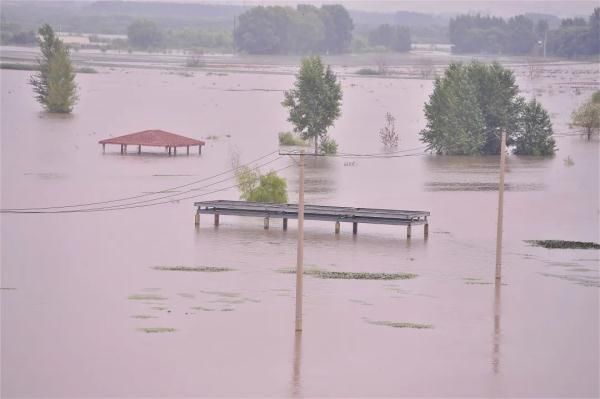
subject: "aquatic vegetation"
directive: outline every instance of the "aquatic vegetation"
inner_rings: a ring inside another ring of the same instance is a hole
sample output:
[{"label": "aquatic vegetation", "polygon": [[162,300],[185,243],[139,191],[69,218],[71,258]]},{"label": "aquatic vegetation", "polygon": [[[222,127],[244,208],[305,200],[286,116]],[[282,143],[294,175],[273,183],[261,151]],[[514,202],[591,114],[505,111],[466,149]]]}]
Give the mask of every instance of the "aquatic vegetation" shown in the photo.
[{"label": "aquatic vegetation", "polygon": [[146,333],[167,333],[174,332],[177,330],[173,328],[159,327],[150,327],[148,328],[141,328],[137,329]]},{"label": "aquatic vegetation", "polygon": [[212,295],[216,295],[218,296],[232,298],[238,297],[241,295],[238,293],[233,292],[215,291],[201,291],[202,293]]},{"label": "aquatic vegetation", "polygon": [[133,294],[128,297],[129,300],[147,300],[145,301],[152,300],[166,300],[167,298],[159,295],[153,294]]},{"label": "aquatic vegetation", "polygon": [[565,240],[524,240],[530,245],[543,247],[549,249],[600,249],[600,244],[592,242],[569,241]]},{"label": "aquatic vegetation", "polygon": [[400,328],[423,329],[432,329],[434,325],[428,324],[423,324],[407,322],[382,321],[374,321],[366,319],[367,323],[375,325],[386,326],[396,328]]},{"label": "aquatic vegetation", "polygon": [[[357,272],[345,272],[329,271],[317,269],[309,269],[304,271],[304,275],[325,279],[344,279],[367,280],[392,280],[411,279],[417,277],[417,274],[407,273],[379,273]],[[293,274],[297,272],[292,269],[279,270],[283,273]]]},{"label": "aquatic vegetation", "polygon": [[222,272],[233,271],[234,269],[227,268],[223,267],[218,267],[202,266],[198,267],[178,266],[156,266],[152,268],[155,270],[168,271],[196,272]]},{"label": "aquatic vegetation", "polygon": [[190,308],[194,310],[208,311],[212,311],[216,310],[212,308],[208,308],[201,306],[195,306]]},{"label": "aquatic vegetation", "polygon": [[132,315],[131,318],[138,319],[145,319],[156,318],[156,316],[147,315],[141,314],[143,315]]}]

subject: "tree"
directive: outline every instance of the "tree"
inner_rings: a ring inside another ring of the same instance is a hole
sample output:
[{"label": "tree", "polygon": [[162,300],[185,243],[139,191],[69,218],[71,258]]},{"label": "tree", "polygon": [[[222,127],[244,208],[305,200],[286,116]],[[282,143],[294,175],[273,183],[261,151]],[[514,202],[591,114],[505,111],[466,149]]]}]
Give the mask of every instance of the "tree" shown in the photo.
[{"label": "tree", "polygon": [[130,24],[127,30],[128,39],[131,45],[138,48],[146,49],[158,47],[161,43],[163,39],[163,33],[155,22],[145,19],[139,19]]},{"label": "tree", "polygon": [[472,155],[480,153],[485,143],[485,121],[481,110],[477,102],[476,88],[469,79],[466,68],[460,64],[451,64],[442,78],[437,78],[434,84],[434,91],[425,107],[425,115],[428,121],[425,129],[420,132],[421,140],[427,144],[427,150],[440,154],[455,155]]},{"label": "tree", "polygon": [[587,136],[587,140],[591,140],[592,134],[600,132],[600,91],[596,91],[589,100],[572,113],[572,125],[581,128]]},{"label": "tree", "polygon": [[78,99],[77,92],[77,86],[75,82],[75,74],[72,67],[69,51],[62,42],[55,34],[52,28],[47,23],[39,29],[39,34],[41,38],[39,43],[42,56],[37,60],[40,68],[40,72],[30,78],[30,82],[36,95],[35,98],[41,104],[50,112],[57,113],[69,113]]},{"label": "tree", "polygon": [[553,132],[552,124],[548,114],[536,99],[533,99],[524,105],[522,115],[520,121],[520,128],[515,136],[514,142],[515,146],[514,153],[518,155],[527,155],[546,156],[553,155],[555,151],[555,141],[552,136]]},{"label": "tree", "polygon": [[325,68],[319,56],[304,58],[293,89],[285,92],[283,106],[289,108],[289,116],[288,121],[294,125],[294,131],[300,133],[304,139],[314,139],[315,153],[317,153],[319,138],[325,136],[328,128],[332,126],[340,114],[342,95],[341,86],[329,65]]},{"label": "tree", "polygon": [[[507,134],[507,145],[514,145],[518,137],[522,143],[531,142],[536,147],[520,145],[519,154],[540,154],[548,152],[549,140],[544,141],[542,133],[549,131],[545,128],[544,109],[537,103],[527,105],[519,94],[519,90],[512,72],[495,63],[488,65],[475,62],[468,65],[452,63],[447,69],[443,77],[436,79],[434,86],[434,91],[424,109],[428,124],[420,133],[422,141],[427,144],[428,150],[441,154],[459,155],[500,154],[500,133],[503,129]],[[523,120],[530,121],[525,130]],[[549,135],[553,134],[550,128]]]},{"label": "tree", "polygon": [[395,118],[388,112],[385,116],[385,126],[380,129],[379,134],[380,140],[385,148],[397,148],[399,140],[399,136],[396,130],[395,125]]}]

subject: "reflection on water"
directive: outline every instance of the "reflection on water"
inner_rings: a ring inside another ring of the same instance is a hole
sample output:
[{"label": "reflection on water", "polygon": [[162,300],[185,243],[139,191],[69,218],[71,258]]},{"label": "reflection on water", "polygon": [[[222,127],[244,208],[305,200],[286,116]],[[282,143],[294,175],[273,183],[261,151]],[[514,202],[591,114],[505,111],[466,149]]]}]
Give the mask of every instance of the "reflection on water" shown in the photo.
[{"label": "reflection on water", "polygon": [[498,374],[500,370],[500,359],[501,355],[500,351],[501,337],[501,281],[498,279],[495,280],[494,303],[494,322],[493,345],[493,351],[492,358],[493,370],[495,374]]},{"label": "reflection on water", "polygon": [[294,338],[293,371],[291,389],[291,397],[301,397],[302,395],[301,377],[302,355],[302,331],[296,331]]}]

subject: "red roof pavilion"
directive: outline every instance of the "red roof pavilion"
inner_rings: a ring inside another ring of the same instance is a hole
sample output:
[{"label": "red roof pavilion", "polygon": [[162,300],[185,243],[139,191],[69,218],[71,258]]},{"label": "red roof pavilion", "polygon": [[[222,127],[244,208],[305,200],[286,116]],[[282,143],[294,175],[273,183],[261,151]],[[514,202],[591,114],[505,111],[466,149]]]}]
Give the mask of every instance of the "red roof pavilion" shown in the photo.
[{"label": "red roof pavilion", "polygon": [[186,147],[188,155],[190,146],[197,146],[201,155],[201,149],[205,142],[161,130],[147,130],[99,141],[105,151],[105,144],[117,144],[121,145],[121,153],[126,153],[128,145],[138,145],[138,153],[141,153],[141,146],[164,147],[170,156],[172,147],[176,156],[177,152],[177,147]]}]

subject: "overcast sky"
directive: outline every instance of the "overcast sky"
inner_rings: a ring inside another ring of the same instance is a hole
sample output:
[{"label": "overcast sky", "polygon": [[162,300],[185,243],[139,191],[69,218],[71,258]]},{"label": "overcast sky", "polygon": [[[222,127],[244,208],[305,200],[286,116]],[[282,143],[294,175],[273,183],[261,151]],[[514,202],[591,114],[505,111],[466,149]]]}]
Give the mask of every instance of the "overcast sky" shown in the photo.
[{"label": "overcast sky", "polygon": [[569,17],[579,15],[589,16],[594,8],[600,6],[600,1],[578,0],[526,0],[522,1],[510,0],[481,1],[477,0],[410,0],[406,1],[384,0],[306,1],[274,0],[138,0],[125,0],[129,1],[153,1],[179,3],[231,4],[248,6],[255,5],[295,5],[299,3],[310,3],[318,5],[326,3],[344,4],[347,8],[368,11],[391,12],[400,10],[439,14],[448,13],[480,12],[503,16],[510,16],[527,12],[536,12],[553,14],[562,17]]}]

